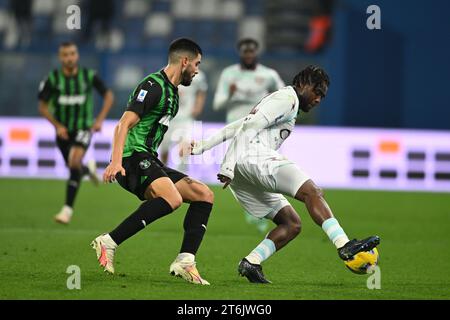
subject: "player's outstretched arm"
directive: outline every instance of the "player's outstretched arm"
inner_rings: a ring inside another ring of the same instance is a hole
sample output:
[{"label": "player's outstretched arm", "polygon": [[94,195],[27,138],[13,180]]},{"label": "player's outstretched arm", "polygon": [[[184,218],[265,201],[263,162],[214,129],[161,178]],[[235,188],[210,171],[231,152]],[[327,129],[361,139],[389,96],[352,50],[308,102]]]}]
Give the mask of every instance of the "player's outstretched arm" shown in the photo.
[{"label": "player's outstretched arm", "polygon": [[122,160],[123,150],[126,138],[128,131],[138,123],[140,119],[138,115],[134,112],[130,111],[126,111],[121,118],[115,128],[114,132],[111,162],[105,170],[103,177],[104,182],[114,182],[116,174],[120,172],[125,177],[125,170],[122,166]]},{"label": "player's outstretched arm", "polygon": [[261,131],[283,119],[285,115],[290,112],[293,104],[295,102],[294,98],[283,92],[278,91],[263,99],[253,110],[250,115],[246,117],[241,127],[240,127],[233,140],[230,144],[225,155],[219,174],[227,177],[232,180],[234,177],[234,169],[238,156],[247,148],[250,141],[258,135]]},{"label": "player's outstretched arm", "polygon": [[266,128],[267,128],[270,123],[265,116],[261,113],[255,113],[245,118],[242,124],[236,133],[226,152],[219,174],[221,176],[229,177],[230,181],[234,178],[234,167],[237,161],[238,155],[243,153],[244,150],[248,147],[248,143],[261,131]]},{"label": "player's outstretched arm", "polygon": [[193,155],[197,155],[201,154],[206,151],[211,149],[216,146],[234,137],[236,133],[243,124],[245,118],[242,118],[233,122],[219,130],[219,131],[212,136],[205,140],[202,140],[197,142],[193,142],[191,146],[192,147],[191,154]]}]

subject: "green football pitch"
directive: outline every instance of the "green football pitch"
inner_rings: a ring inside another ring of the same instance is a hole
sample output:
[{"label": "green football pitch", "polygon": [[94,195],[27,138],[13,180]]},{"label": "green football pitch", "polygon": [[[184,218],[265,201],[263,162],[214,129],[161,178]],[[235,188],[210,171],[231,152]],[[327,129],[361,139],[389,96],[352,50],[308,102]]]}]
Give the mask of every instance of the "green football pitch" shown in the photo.
[{"label": "green football pitch", "polygon": [[[326,190],[326,198],[348,235],[357,239],[378,233],[382,240],[379,247],[380,261],[381,289],[368,290],[366,282],[368,276],[356,275],[347,270],[321,229],[313,224],[302,204],[292,202],[302,218],[302,234],[264,263],[265,275],[274,283],[270,285],[255,285],[237,275],[237,263],[265,236],[245,221],[243,212],[228,190],[213,186],[216,200],[204,240],[197,256],[198,267],[203,277],[211,282],[211,286],[196,286],[169,275],[168,268],[178,252],[182,238],[182,225],[186,207],[156,222],[123,244],[116,253],[116,275],[110,276],[101,271],[89,242],[100,233],[109,231],[138,206],[139,200],[116,185],[103,185],[97,188],[84,181],[78,196],[73,222],[69,226],[57,225],[51,218],[60,209],[66,184],[62,181],[0,179],[0,299],[411,299],[450,299],[450,194]],[[66,271],[70,265],[80,266],[81,274],[81,290],[69,290],[66,285],[69,275]]]}]

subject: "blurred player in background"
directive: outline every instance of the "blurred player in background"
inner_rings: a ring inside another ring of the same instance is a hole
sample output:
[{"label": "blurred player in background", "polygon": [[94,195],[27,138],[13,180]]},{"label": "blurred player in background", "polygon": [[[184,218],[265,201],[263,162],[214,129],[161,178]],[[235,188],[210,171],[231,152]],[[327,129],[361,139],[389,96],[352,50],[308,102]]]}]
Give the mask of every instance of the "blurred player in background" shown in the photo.
[{"label": "blurred player in background", "polygon": [[[83,165],[82,161],[91,140],[92,134],[101,130],[103,122],[111,108],[114,100],[113,93],[105,85],[94,70],[78,66],[79,56],[77,46],[72,42],[63,42],[59,48],[59,58],[62,68],[51,71],[45,80],[41,82],[38,95],[39,101],[39,112],[55,127],[57,145],[70,171],[70,175],[67,183],[65,204],[55,218],[57,222],[65,224],[69,223],[73,214],[74,202],[83,176],[88,175],[93,183],[98,185],[98,179],[96,175],[95,161],[90,161],[88,166]],[[94,88],[103,98],[103,108],[94,120],[93,92]]]},{"label": "blurred player in background", "polygon": [[157,151],[172,120],[177,114],[179,97],[177,88],[180,84],[188,87],[198,72],[201,61],[202,51],[198,44],[188,38],[181,38],[172,42],[169,48],[168,65],[162,70],[152,73],[141,81],[130,96],[127,108],[115,129],[111,162],[104,172],[104,182],[110,182],[117,180],[124,189],[135,195],[143,202],[135,211],[113,230],[94,239],[92,245],[96,252],[99,263],[108,273],[114,273],[114,258],[117,247],[151,223],[173,212],[181,206],[183,202],[190,203],[184,221],[184,237],[179,253],[169,268],[171,274],[182,278],[189,282],[202,285],[209,285],[208,281],[202,279],[196,267],[195,256],[205,234],[214,198],[213,192],[204,184],[189,177],[185,174],[166,166],[159,160]]},{"label": "blurred player in background", "polygon": [[323,191],[300,168],[277,151],[293,130],[300,110],[308,112],[320,103],[326,95],[329,84],[328,75],[321,68],[310,66],[296,75],[291,86],[285,87],[263,98],[245,118],[233,122],[205,141],[193,144],[192,154],[200,154],[218,144],[231,139],[218,176],[225,189],[229,184],[233,194],[240,204],[253,216],[272,220],[277,225],[256,248],[240,261],[238,271],[242,276],[246,276],[251,283],[269,283],[262,271],[261,263],[283,247],[300,233],[301,223],[298,214],[283,195],[287,195],[305,203],[307,209],[314,222],[321,227],[335,246],[341,259],[348,260],[361,251],[369,251],[379,244],[379,237],[374,236],[359,241],[355,239],[350,241],[329,207],[323,196]]},{"label": "blurred player in background", "polygon": [[253,39],[246,38],[238,41],[238,47],[240,58],[240,63],[231,65],[223,70],[220,76],[213,102],[213,110],[226,110],[227,115],[226,118],[227,124],[243,118],[248,114],[256,103],[266,95],[281,88],[285,85],[279,74],[275,70],[258,63],[258,53],[259,45],[257,41]]},{"label": "blurred player in background", "polygon": [[202,113],[206,98],[208,86],[205,74],[201,70],[199,72],[194,78],[190,86],[178,86],[179,102],[179,110],[177,116],[172,120],[163,140],[160,146],[161,159],[163,163],[168,164],[168,160],[170,148],[175,144],[179,145],[178,153],[179,157],[178,161],[175,161],[176,167],[177,170],[187,172],[187,160],[188,158],[186,154],[183,156],[182,151],[190,146],[193,126],[193,123],[198,116]]},{"label": "blurred player in background", "polygon": [[[275,70],[258,63],[258,55],[259,43],[255,40],[250,38],[246,38],[238,41],[238,47],[240,59],[240,63],[231,65],[223,70],[219,79],[213,103],[213,110],[226,110],[226,122],[230,123],[243,118],[249,113],[256,103],[269,93],[273,92],[281,88],[285,85],[279,74]],[[249,214],[245,215],[247,223],[255,224],[260,232],[265,232],[269,226],[265,220],[256,219]]]}]

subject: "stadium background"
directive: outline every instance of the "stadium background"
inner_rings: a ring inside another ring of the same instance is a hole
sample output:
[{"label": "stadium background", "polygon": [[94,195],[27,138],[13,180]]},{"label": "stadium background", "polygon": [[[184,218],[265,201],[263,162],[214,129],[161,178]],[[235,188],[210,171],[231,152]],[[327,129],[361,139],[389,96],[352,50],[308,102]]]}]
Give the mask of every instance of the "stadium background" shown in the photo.
[{"label": "stadium background", "polygon": [[[291,82],[293,70],[310,63],[320,64],[330,73],[333,89],[311,120],[313,124],[341,126],[441,129],[450,129],[450,110],[447,106],[450,96],[447,86],[450,67],[447,62],[450,52],[448,15],[450,4],[443,0],[438,0],[428,3],[424,1],[375,1],[382,9],[382,30],[368,30],[365,26],[368,15],[365,10],[373,2],[360,0],[320,1],[283,0],[277,1],[253,0],[181,0],[177,1],[157,0],[115,0],[109,30],[111,39],[108,44],[103,43],[99,23],[93,23],[89,38],[84,34],[89,15],[88,2],[72,1],[33,0],[30,39],[21,45],[20,37],[8,36],[11,25],[8,21],[8,0],[1,0],[0,4],[1,74],[0,114],[10,116],[38,116],[35,95],[38,83],[48,71],[58,65],[55,52],[60,41],[71,39],[80,45],[82,64],[95,68],[116,93],[117,99],[110,117],[119,118],[130,90],[138,80],[148,72],[165,65],[167,45],[173,39],[180,36],[189,36],[199,41],[205,53],[203,68],[210,84],[207,106],[211,106],[211,99],[222,67],[237,62],[236,42],[242,36],[252,36],[262,42],[265,49],[261,61],[278,70],[285,82]],[[304,53],[303,46],[307,41],[309,33],[308,23],[312,16],[322,14],[321,2],[333,5],[331,30],[333,37],[315,54]],[[82,31],[68,30],[65,23],[68,16],[65,11],[69,4],[81,4],[82,20]],[[206,107],[201,119],[208,121],[224,121],[224,115]],[[109,1],[92,1],[105,10]]]},{"label": "stadium background", "polygon": [[[327,244],[313,242],[319,237],[301,205],[296,205],[307,228],[302,246],[325,251],[319,255],[311,248],[297,264],[303,275],[319,281],[299,282],[299,290],[288,294],[282,285],[299,276],[289,270],[286,279],[278,277],[277,295],[252,289],[253,298],[449,298],[450,276],[449,238],[450,144],[450,92],[448,88],[450,45],[450,3],[444,0],[424,1],[378,1],[344,0],[336,1],[280,0],[126,0],[103,1],[47,0],[19,1],[31,4],[30,16],[20,26],[14,19],[11,8],[17,1],[0,0],[0,200],[4,205],[1,210],[2,276],[1,298],[74,298],[81,297],[96,298],[108,281],[104,279],[79,295],[64,291],[67,256],[54,258],[60,247],[76,241],[77,259],[69,263],[85,264],[91,283],[95,281],[96,271],[88,253],[84,256],[84,241],[115,222],[136,203],[112,185],[96,191],[87,183],[80,193],[78,210],[92,213],[83,215],[66,232],[48,222],[63,196],[63,181],[22,179],[28,176],[64,178],[61,158],[56,163],[60,171],[31,172],[29,168],[41,156],[33,125],[27,123],[38,117],[36,96],[39,83],[49,70],[58,66],[56,50],[62,40],[74,40],[79,46],[82,65],[96,69],[115,94],[115,103],[109,117],[112,122],[122,114],[129,92],[142,77],[166,64],[167,45],[176,37],[188,36],[198,41],[204,50],[202,66],[209,83],[208,98],[200,120],[206,123],[222,123],[226,115],[222,112],[213,112],[211,105],[219,74],[224,67],[238,61],[235,45],[239,38],[249,36],[258,39],[264,47],[260,62],[276,69],[287,84],[300,68],[312,63],[321,65],[329,72],[332,84],[328,95],[319,108],[298,122],[313,134],[326,137],[316,149],[325,149],[336,143],[326,131],[344,132],[356,127],[363,131],[349,131],[349,135],[357,133],[362,140],[346,146],[343,159],[339,167],[330,154],[310,153],[311,162],[319,156],[329,160],[316,165],[317,174],[331,175],[346,167],[345,187],[410,190],[440,191],[436,193],[349,192],[331,189],[327,193],[332,207],[342,213],[342,219],[357,236],[379,231],[386,240],[380,251],[386,267],[386,289],[376,293],[365,288],[365,281],[343,273],[335,276],[335,269],[324,264],[332,253]],[[261,235],[244,223],[238,206],[229,194],[215,188],[218,199],[215,210],[220,213],[204,245],[206,252],[213,255],[220,242],[214,235],[215,230],[221,238],[232,228],[236,249],[243,240],[251,246]],[[151,294],[139,286],[142,278],[133,278],[133,272],[148,272],[135,266],[128,270],[128,283],[125,276],[116,282],[117,286],[138,286],[136,290],[124,295],[107,295],[112,298],[123,297],[173,298],[161,283]],[[164,260],[166,250],[176,251],[178,220],[171,216],[165,226],[156,226],[156,235],[144,234],[154,240],[161,236],[175,237],[168,248],[160,248],[157,256]],[[208,268],[206,272],[220,279],[222,293],[210,293],[215,298],[241,298],[246,284],[233,280],[234,289],[227,288],[227,277]],[[15,270],[31,256],[44,266],[47,259],[54,259],[55,278],[46,268],[36,270],[26,267],[24,272],[35,285],[30,289]],[[315,48],[307,47],[311,40],[310,20],[319,16],[330,17],[331,24]],[[82,27],[80,31],[66,29],[67,5],[80,4]],[[276,257],[268,270],[272,275],[290,263],[296,253],[294,245]],[[381,30],[368,30],[366,8],[373,3],[381,8]],[[176,283],[175,298],[210,298],[200,291],[189,293],[181,284]],[[308,150],[301,155],[294,146],[286,151],[301,165],[301,157],[308,157]],[[99,144],[103,165],[108,156],[108,148]],[[99,203],[116,196],[116,206]],[[51,126],[46,125],[45,141],[51,140]],[[158,274],[158,281],[164,282],[165,265]],[[397,243],[411,238],[416,240],[409,246]],[[140,249],[127,245],[134,258]],[[417,259],[416,250],[430,250]],[[317,259],[322,266],[318,267],[307,262]],[[106,27],[102,32],[101,19],[106,19]],[[229,219],[220,211],[233,212]],[[431,267],[424,262],[427,257],[433,262]],[[368,180],[374,169],[376,180]],[[141,234],[136,241],[146,242]],[[123,265],[132,258],[123,257]],[[45,235],[54,242],[49,246]],[[331,282],[335,290],[326,289]],[[300,133],[295,138],[306,139]],[[331,183],[324,187],[337,187]]]}]

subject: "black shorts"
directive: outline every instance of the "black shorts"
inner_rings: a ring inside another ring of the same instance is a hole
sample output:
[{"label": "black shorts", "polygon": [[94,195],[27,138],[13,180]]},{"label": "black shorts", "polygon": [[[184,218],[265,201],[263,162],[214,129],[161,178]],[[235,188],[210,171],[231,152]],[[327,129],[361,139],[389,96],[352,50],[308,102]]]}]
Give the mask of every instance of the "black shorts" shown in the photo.
[{"label": "black shorts", "polygon": [[70,149],[74,146],[79,146],[87,150],[91,142],[92,134],[90,130],[79,130],[77,131],[69,133],[69,139],[65,140],[58,137],[57,136],[56,141],[57,145],[61,152],[67,165]]},{"label": "black shorts", "polygon": [[125,177],[119,173],[116,175],[116,179],[123,188],[137,196],[141,200],[145,200],[145,192],[149,185],[155,180],[162,177],[169,177],[174,184],[180,180],[187,176],[187,175],[178,171],[168,167],[165,165],[157,158],[148,153],[142,152],[134,152],[131,156],[122,158],[122,165],[126,173]]}]

